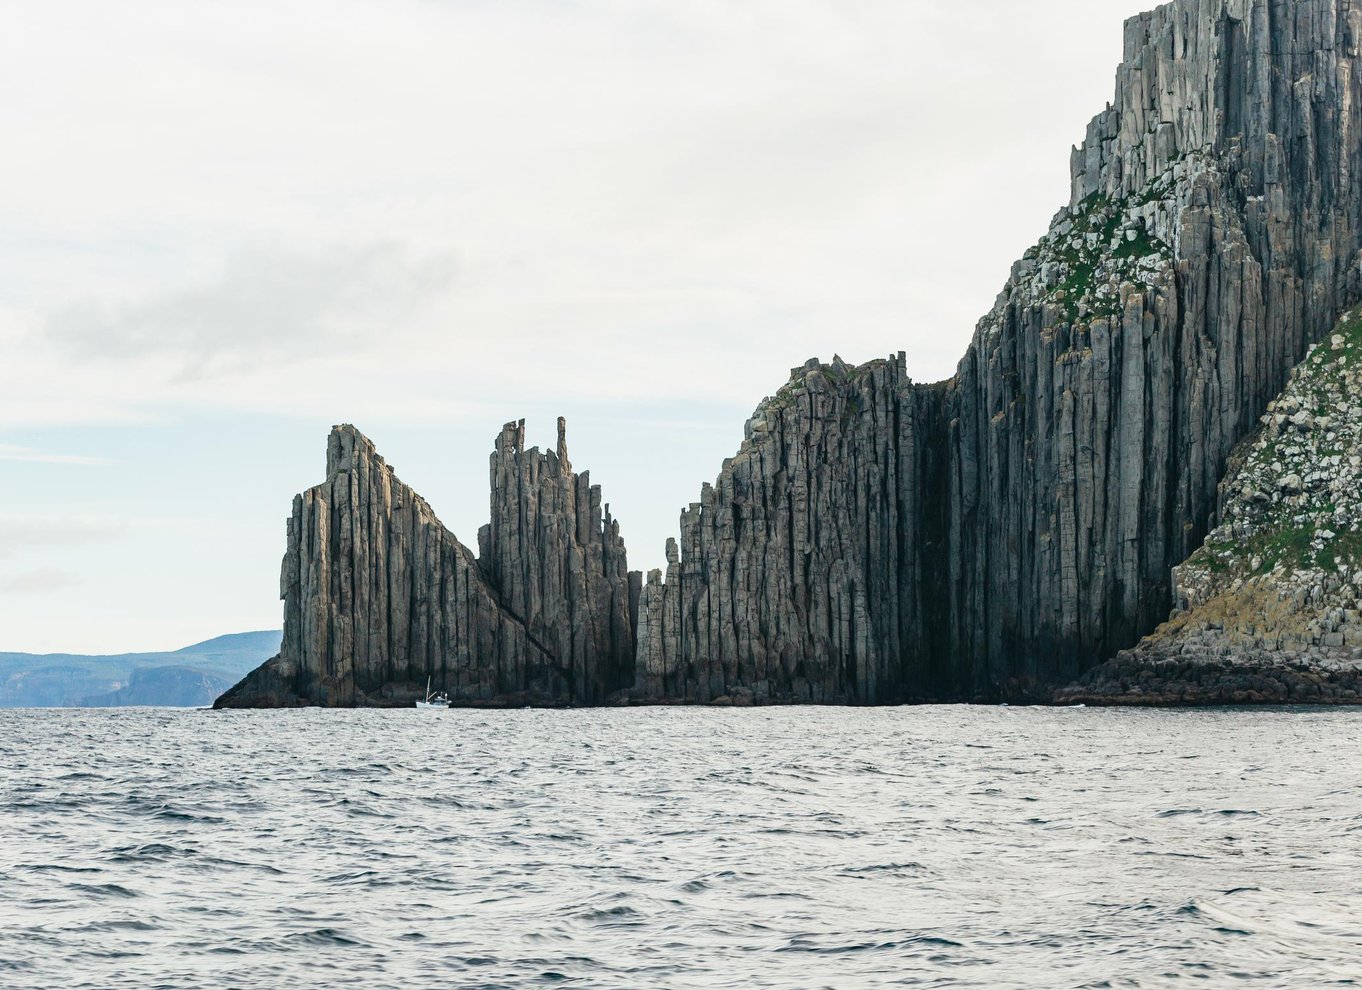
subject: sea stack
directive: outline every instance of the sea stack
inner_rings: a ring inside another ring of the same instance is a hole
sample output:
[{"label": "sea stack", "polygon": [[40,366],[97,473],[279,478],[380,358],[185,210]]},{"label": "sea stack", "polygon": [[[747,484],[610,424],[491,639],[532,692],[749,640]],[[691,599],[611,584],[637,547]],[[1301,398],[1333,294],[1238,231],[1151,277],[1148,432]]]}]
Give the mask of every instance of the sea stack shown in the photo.
[{"label": "sea stack", "polygon": [[285,631],[280,653],[223,695],[214,707],[410,705],[429,681],[458,703],[491,706],[597,704],[632,681],[631,587],[620,530],[586,475],[574,474],[567,457],[564,423],[560,420],[557,452],[524,449],[524,421],[504,426],[491,457],[492,522],[479,533],[480,560],[442,525],[427,503],[399,480],[368,439],[350,425],[335,426],[328,441],[326,482],[294,498],[281,579]]}]

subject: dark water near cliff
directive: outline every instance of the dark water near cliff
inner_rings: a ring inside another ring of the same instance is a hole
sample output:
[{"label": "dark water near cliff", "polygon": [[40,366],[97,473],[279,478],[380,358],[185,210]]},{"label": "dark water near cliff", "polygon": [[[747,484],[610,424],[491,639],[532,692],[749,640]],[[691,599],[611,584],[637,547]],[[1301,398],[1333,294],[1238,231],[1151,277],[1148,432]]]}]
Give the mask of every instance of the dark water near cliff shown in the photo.
[{"label": "dark water near cliff", "polygon": [[951,709],[439,713],[399,712],[7,711],[0,719],[0,987],[871,987],[1160,987],[1174,984],[1313,987],[1362,983],[1362,711],[1164,712],[955,708]]}]

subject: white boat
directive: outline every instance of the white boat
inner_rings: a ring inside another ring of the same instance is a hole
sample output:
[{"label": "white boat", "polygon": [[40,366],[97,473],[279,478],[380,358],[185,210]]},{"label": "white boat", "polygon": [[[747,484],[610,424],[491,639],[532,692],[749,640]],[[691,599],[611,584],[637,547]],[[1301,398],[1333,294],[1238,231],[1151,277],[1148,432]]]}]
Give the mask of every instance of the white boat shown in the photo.
[{"label": "white boat", "polygon": [[415,707],[419,709],[446,709],[450,707],[450,700],[445,692],[432,693],[430,679],[428,678],[427,690],[425,699],[415,701]]}]

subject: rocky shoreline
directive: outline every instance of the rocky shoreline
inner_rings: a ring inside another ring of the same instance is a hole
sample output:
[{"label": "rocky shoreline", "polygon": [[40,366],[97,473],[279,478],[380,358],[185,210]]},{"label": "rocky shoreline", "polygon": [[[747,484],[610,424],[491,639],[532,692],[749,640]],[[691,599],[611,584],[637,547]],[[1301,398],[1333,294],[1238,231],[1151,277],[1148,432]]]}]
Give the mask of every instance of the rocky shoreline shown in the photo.
[{"label": "rocky shoreline", "polygon": [[1210,654],[1174,654],[1138,650],[1126,651],[1082,676],[1078,681],[1056,692],[1052,701],[1058,705],[1190,707],[1234,705],[1362,705],[1362,650],[1241,653],[1227,657]]}]

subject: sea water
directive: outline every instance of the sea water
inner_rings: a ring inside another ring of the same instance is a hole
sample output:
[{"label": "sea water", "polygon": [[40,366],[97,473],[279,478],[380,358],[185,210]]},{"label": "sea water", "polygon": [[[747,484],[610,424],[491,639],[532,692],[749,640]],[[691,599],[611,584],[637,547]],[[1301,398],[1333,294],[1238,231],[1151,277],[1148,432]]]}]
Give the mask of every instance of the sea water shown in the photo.
[{"label": "sea water", "polygon": [[632,709],[591,711],[362,711],[38,710],[0,712],[0,986],[11,988],[569,987],[640,988],[1337,986],[1362,983],[1362,712],[1343,710],[1152,711],[960,707],[877,709]]}]

